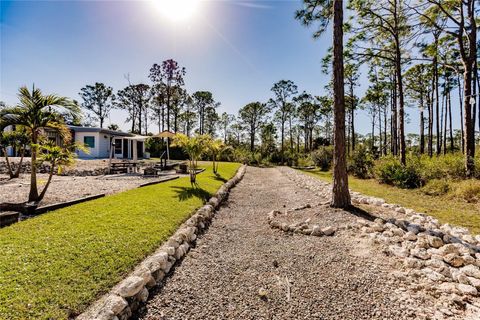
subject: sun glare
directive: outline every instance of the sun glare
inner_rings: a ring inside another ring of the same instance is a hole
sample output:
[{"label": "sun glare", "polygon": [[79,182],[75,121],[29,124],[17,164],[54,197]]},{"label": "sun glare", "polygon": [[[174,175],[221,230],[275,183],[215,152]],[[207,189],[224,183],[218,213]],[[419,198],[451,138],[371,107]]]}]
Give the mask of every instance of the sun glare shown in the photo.
[{"label": "sun glare", "polygon": [[198,5],[201,0],[153,0],[153,2],[156,7],[163,16],[173,21],[183,21],[192,18],[197,9]]}]

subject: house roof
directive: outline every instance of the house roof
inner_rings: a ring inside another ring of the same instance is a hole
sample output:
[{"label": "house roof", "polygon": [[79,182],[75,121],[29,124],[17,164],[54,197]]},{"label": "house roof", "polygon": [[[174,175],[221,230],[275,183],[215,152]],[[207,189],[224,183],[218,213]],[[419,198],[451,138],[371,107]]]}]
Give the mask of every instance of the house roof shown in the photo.
[{"label": "house roof", "polygon": [[106,134],[114,136],[135,137],[137,136],[135,134],[118,131],[110,130],[102,128],[92,127],[71,126],[67,126],[75,132],[84,132],[99,133]]}]

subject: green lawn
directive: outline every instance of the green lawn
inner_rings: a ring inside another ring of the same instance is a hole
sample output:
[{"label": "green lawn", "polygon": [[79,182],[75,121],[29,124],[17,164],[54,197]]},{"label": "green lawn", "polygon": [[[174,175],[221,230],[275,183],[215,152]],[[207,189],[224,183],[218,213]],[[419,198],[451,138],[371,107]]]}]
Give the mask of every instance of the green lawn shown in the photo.
[{"label": "green lawn", "polygon": [[[480,209],[478,204],[471,203],[445,196],[427,196],[417,189],[403,189],[379,183],[373,179],[364,180],[349,176],[349,187],[353,190],[369,196],[379,197],[384,199],[389,203],[395,203],[405,207],[413,209],[418,212],[423,212],[437,218],[443,223],[448,223],[469,228],[472,233],[476,234],[480,233]],[[314,176],[324,181],[331,182],[332,176],[332,172],[322,172],[318,170],[304,172]]]},{"label": "green lawn", "polygon": [[90,303],[122,279],[134,266],[155,249],[172,234],[183,221],[227,180],[233,177],[240,164],[220,163],[218,176],[214,176],[210,163],[202,163],[208,169],[197,177],[198,189],[192,189],[189,178],[183,178],[152,186],[136,189],[62,209],[22,222],[0,230],[0,319],[64,319],[82,312]]}]

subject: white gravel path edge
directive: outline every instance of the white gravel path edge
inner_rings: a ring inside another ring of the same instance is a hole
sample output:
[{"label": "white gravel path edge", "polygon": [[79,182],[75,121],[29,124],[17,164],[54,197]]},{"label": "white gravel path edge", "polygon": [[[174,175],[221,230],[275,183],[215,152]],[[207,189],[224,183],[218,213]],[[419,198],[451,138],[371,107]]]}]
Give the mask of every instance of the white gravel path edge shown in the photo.
[{"label": "white gravel path edge", "polygon": [[141,305],[147,301],[150,292],[168,276],[173,266],[177,261],[181,261],[195,242],[198,234],[203,233],[211,221],[216,211],[227,198],[230,190],[241,181],[246,171],[247,165],[242,165],[237,171],[234,177],[221,186],[208,203],[199,209],[186,221],[177,230],[156,252],[146,258],[136,267],[132,273],[119,283],[111,290],[89,306],[86,311],[78,316],[76,320],[125,320],[130,318],[133,312],[137,310]]}]

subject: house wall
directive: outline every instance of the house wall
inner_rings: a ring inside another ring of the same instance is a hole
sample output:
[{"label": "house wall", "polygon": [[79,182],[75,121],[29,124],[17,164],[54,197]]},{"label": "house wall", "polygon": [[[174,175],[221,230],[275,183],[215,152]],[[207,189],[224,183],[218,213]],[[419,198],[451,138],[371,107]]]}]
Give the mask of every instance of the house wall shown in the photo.
[{"label": "house wall", "polygon": [[[88,154],[82,151],[77,151],[79,158],[97,158],[101,157],[99,152],[100,148],[100,134],[97,132],[75,132],[75,142],[82,144],[84,143],[84,137],[87,136],[91,136],[95,137],[95,147],[93,148],[89,148],[90,153]],[[108,157],[108,153],[107,151],[107,155]]]},{"label": "house wall", "polygon": [[109,158],[110,142],[111,137],[112,136],[100,133],[99,134],[99,140],[98,147],[99,145],[98,157],[103,158]]},{"label": "house wall", "polygon": [[[87,154],[81,151],[77,151],[79,158],[89,159],[94,158],[109,158],[110,143],[112,136],[108,134],[96,132],[74,132],[75,142],[82,144],[84,143],[84,136],[91,136],[95,137],[95,147],[89,149],[91,154]],[[121,137],[117,137],[113,140],[120,140],[122,148],[120,152],[114,154],[113,158],[122,159],[124,158],[123,153],[124,144],[124,140],[128,141],[128,158],[133,158],[132,141]],[[143,143],[143,152],[145,152],[145,143]],[[136,141],[133,142],[136,143]]]}]

